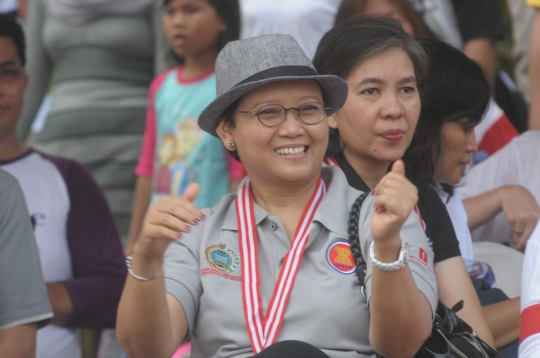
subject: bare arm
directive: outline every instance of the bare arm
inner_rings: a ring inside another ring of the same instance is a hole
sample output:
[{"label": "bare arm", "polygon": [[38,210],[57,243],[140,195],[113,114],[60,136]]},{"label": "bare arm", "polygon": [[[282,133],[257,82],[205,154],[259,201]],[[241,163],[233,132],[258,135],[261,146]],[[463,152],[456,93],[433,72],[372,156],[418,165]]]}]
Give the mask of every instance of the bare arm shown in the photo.
[{"label": "bare arm", "polygon": [[529,62],[530,95],[531,101],[529,119],[529,129],[533,129],[537,130],[540,129],[540,61],[537,59],[540,59],[540,9],[537,8],[533,25],[530,45]]},{"label": "bare arm", "polygon": [[[391,272],[386,272],[373,267],[371,282],[370,315],[370,343],[377,353],[386,357],[410,357],[414,355],[431,332],[432,322],[432,311],[428,301],[416,285],[409,265],[399,270]],[[400,230],[409,216],[418,199],[416,187],[404,177],[404,164],[399,161],[394,164],[391,173],[387,174],[379,183],[375,189],[379,196],[375,204],[375,210],[371,223],[371,229],[374,240],[375,255],[378,260],[384,262],[392,262],[397,260],[401,244]]]},{"label": "bare arm", "polygon": [[463,47],[463,52],[470,58],[478,62],[485,68],[488,79],[492,86],[494,87],[496,75],[496,47],[495,40],[488,38],[476,38],[466,42]]},{"label": "bare arm", "polygon": [[519,337],[520,313],[520,297],[515,298],[483,307],[484,313],[494,338],[496,348],[502,347],[518,339]]},{"label": "bare arm", "polygon": [[487,222],[500,212],[503,211],[514,233],[514,241],[518,249],[524,247],[536,225],[540,216],[540,208],[532,195],[528,190],[521,186],[515,185],[506,185],[474,197],[463,200],[463,203],[468,216],[468,223],[470,231]]},{"label": "bare arm", "polygon": [[73,305],[71,299],[67,290],[65,286],[61,283],[57,282],[57,283],[46,283],[49,299],[53,310],[54,316],[51,322],[58,325],[62,325],[67,322],[71,315],[73,310]]},{"label": "bare arm", "polygon": [[[118,309],[117,324],[117,332],[119,340],[130,357],[170,357],[185,337],[188,331],[188,325],[186,316],[181,304],[176,298],[166,293],[164,275],[160,274],[156,279],[149,281],[139,281],[129,274],[126,281]],[[179,235],[190,230],[185,223],[192,223],[195,217],[199,217],[201,212],[193,206],[180,205],[190,202],[196,197],[198,190],[198,185],[192,184],[187,188],[183,198],[165,198],[157,202],[150,207],[146,215],[139,240],[135,246],[132,267],[134,273],[143,277],[151,277],[159,271],[163,264],[164,253],[170,242],[178,239]]]},{"label": "bare arm", "polygon": [[464,307],[456,314],[471,326],[481,339],[491,346],[495,348],[495,343],[492,332],[484,314],[476,292],[475,291],[462,258],[458,256],[439,262],[435,267],[435,274],[437,278],[438,286],[439,298],[446,306],[451,307],[461,300],[464,300]]},{"label": "bare arm", "polygon": [[134,204],[129,232],[128,242],[125,248],[125,252],[126,256],[133,254],[133,251],[142,226],[143,220],[150,202],[151,192],[151,187],[152,179],[148,177],[138,176],[137,179],[135,191],[135,197]]},{"label": "bare arm", "polygon": [[0,331],[0,357],[26,358],[31,358],[36,356],[36,341],[37,323],[32,323],[28,324],[22,325]]}]

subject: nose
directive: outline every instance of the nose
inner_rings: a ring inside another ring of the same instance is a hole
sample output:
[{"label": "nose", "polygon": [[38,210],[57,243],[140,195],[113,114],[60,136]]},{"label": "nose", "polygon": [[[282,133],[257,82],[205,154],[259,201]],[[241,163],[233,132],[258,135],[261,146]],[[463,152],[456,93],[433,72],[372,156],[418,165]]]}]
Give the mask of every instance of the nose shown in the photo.
[{"label": "nose", "polygon": [[382,104],[381,111],[381,117],[389,119],[395,119],[400,117],[403,113],[402,105],[396,95],[392,94],[386,95]]},{"label": "nose", "polygon": [[299,116],[298,112],[294,108],[290,108],[286,110],[285,117],[282,123],[279,124],[279,135],[286,137],[296,137],[305,133],[304,125]]},{"label": "nose", "polygon": [[476,152],[478,150],[478,146],[476,141],[475,130],[473,129],[474,130],[470,130],[467,135],[467,149],[466,149],[468,153]]}]

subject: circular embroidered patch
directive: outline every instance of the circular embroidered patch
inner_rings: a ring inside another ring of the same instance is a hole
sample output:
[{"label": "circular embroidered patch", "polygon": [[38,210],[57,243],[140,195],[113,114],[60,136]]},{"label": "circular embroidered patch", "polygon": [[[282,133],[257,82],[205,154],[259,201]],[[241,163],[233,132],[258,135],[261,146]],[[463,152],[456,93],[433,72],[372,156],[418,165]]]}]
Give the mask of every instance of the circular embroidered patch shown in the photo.
[{"label": "circular embroidered patch", "polygon": [[342,240],[334,242],[328,247],[326,257],[329,264],[332,268],[339,272],[343,274],[349,275],[355,273],[355,264],[353,256],[351,251],[349,242]]},{"label": "circular embroidered patch", "polygon": [[223,272],[230,273],[236,270],[239,264],[239,256],[232,250],[226,248],[226,245],[220,243],[219,245],[214,245],[207,248],[205,253],[206,259],[211,267],[215,268]]}]

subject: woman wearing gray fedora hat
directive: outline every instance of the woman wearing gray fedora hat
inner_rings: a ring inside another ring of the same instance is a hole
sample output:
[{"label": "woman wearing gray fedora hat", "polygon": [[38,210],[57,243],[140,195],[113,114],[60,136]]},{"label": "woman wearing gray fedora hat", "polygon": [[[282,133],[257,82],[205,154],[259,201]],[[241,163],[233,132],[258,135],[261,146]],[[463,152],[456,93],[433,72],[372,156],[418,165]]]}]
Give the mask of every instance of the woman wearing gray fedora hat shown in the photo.
[{"label": "woman wearing gray fedora hat", "polygon": [[248,175],[236,193],[227,195],[213,208],[200,211],[191,204],[197,193],[197,184],[190,185],[183,198],[165,198],[150,207],[133,257],[128,258],[129,273],[118,312],[117,334],[128,354],[137,357],[170,357],[178,345],[189,335],[192,342],[192,357],[375,357],[376,353],[389,357],[412,357],[430,334],[432,315],[437,304],[436,281],[433,272],[433,254],[413,208],[418,200],[415,188],[405,180],[403,163],[398,162],[373,191],[353,218],[359,222],[358,235],[367,266],[364,292],[354,274],[356,269],[348,238],[350,208],[361,192],[349,187],[343,173],[336,167],[321,168],[328,141],[327,116],[336,112],[347,99],[348,85],[342,80],[332,75],[319,75],[293,38],[286,35],[268,35],[229,43],[221,52],[216,62],[217,98],[204,110],[199,119],[200,128],[221,139],[232,155],[242,161]]}]

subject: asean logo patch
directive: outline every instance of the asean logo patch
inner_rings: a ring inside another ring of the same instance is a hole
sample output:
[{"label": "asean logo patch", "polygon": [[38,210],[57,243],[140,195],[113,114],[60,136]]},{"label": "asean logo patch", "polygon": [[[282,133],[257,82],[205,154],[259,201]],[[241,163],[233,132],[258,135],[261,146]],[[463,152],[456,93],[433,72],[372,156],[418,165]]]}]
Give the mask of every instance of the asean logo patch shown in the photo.
[{"label": "asean logo patch", "polygon": [[205,257],[207,261],[211,267],[219,270],[226,273],[231,273],[235,271],[239,264],[239,257],[237,253],[232,250],[226,248],[225,244],[220,243],[219,245],[214,245],[207,248],[205,252]]},{"label": "asean logo patch", "polygon": [[353,256],[351,251],[349,242],[342,240],[333,243],[328,247],[326,257],[329,264],[332,268],[339,272],[343,274],[349,275],[355,273],[355,264]]}]

